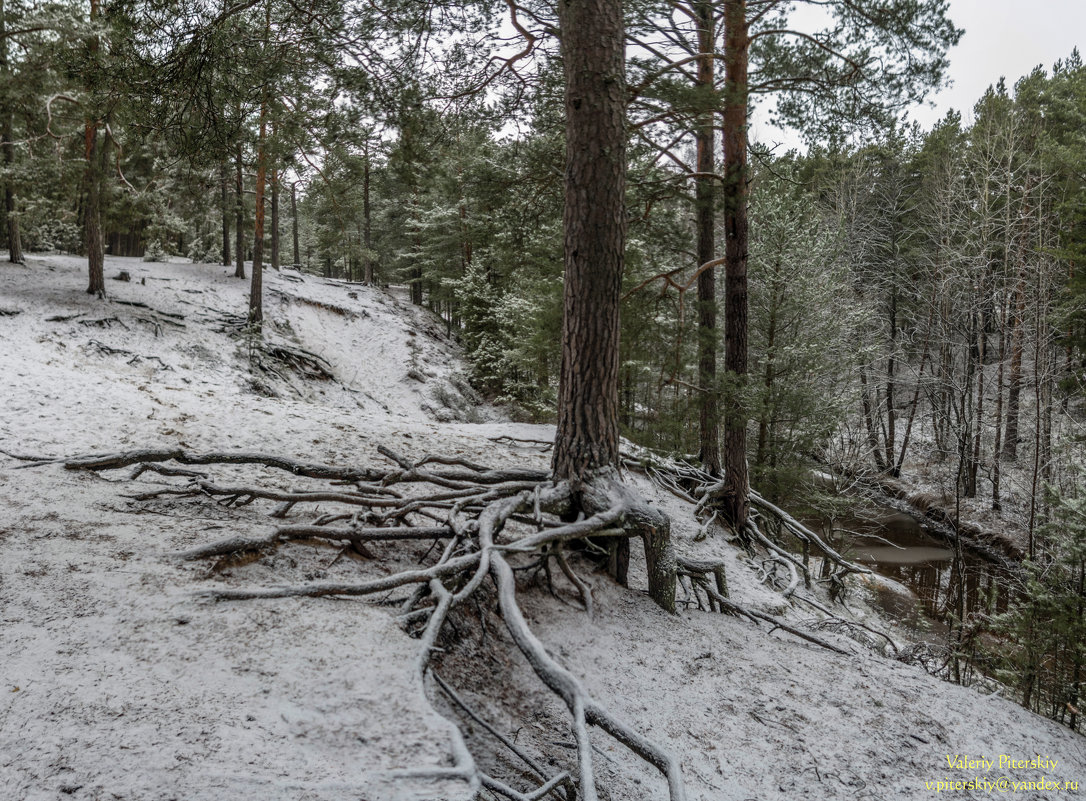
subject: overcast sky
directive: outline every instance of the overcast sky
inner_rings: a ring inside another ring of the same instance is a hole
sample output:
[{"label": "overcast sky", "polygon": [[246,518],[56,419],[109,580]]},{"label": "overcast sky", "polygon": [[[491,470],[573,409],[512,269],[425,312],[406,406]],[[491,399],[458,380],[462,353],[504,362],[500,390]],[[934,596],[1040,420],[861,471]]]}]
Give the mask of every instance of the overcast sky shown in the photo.
[{"label": "overcast sky", "polygon": [[1039,64],[1049,71],[1054,62],[1069,55],[1074,47],[1086,48],[1086,0],[950,0],[950,17],[965,33],[959,44],[950,51],[950,76],[955,84],[934,97],[937,109],[918,109],[914,116],[928,128],[950,108],[956,108],[971,120],[971,108],[989,85],[1005,75],[1009,87]]},{"label": "overcast sky", "polygon": [[[950,18],[966,32],[958,45],[951,49],[949,75],[954,85],[929,98],[935,103],[935,108],[917,107],[909,115],[928,129],[951,108],[961,111],[966,122],[972,121],[971,109],[989,85],[1005,75],[1009,87],[1039,64],[1049,71],[1053,62],[1069,55],[1075,46],[1086,52],[1086,0],[950,0]],[[769,130],[755,118],[752,132],[755,138],[773,141],[785,140],[786,145],[798,144],[798,140]]]}]

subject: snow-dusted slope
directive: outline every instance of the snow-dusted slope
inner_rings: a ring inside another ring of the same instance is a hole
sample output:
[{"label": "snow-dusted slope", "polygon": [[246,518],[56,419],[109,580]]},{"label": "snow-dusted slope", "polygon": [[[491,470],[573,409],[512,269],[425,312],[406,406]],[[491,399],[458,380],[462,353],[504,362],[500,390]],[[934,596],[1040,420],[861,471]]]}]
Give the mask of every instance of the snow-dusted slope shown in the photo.
[{"label": "snow-dusted slope", "polygon": [[[124,470],[99,476],[0,460],[0,799],[358,800],[458,798],[462,785],[384,781],[388,769],[449,763],[447,729],[418,697],[410,679],[416,643],[402,633],[386,608],[350,600],[290,600],[208,605],[195,593],[212,582],[258,585],[381,574],[397,551],[382,545],[379,561],[360,563],[326,549],[301,546],[211,573],[206,564],[176,562],[170,554],[220,537],[266,531],[268,504],[225,510],[210,500],[135,502]],[[546,466],[547,453],[496,437],[548,440],[550,429],[502,422],[462,384],[458,354],[435,318],[380,290],[266,272],[268,339],[324,357],[336,381],[251,372],[244,340],[223,332],[224,320],[245,310],[247,286],[222,267],[107,259],[107,277],[127,269],[131,282],[107,281],[113,300],[102,302],[83,295],[84,267],[78,259],[43,256],[22,267],[0,264],[0,449],[28,455],[58,455],[180,445],[196,450],[260,450],[327,463],[379,463],[379,443],[414,458],[438,450],[498,465]],[[542,590],[522,592],[527,615],[552,653],[625,718],[681,755],[690,799],[938,798],[928,781],[1010,778],[1086,781],[1086,740],[1011,703],[934,680],[918,668],[874,656],[853,643],[854,657],[842,657],[731,618],[691,611],[674,618],[658,611],[642,592],[622,590],[595,574],[596,618],[588,621],[559,575],[560,602]],[[486,641],[467,631],[440,669],[481,713],[543,759],[569,764],[566,715],[507,648],[491,611],[480,609],[487,621]],[[679,548],[725,556],[734,598],[775,612],[783,604],[719,538],[698,544],[681,501],[658,495],[675,520]],[[602,783],[611,799],[664,798],[660,777],[600,735]],[[1034,756],[1058,760],[1052,770],[951,770],[946,754]],[[297,482],[272,470],[217,471],[285,488]],[[1080,798],[1082,790],[1012,793],[1021,798]],[[495,742],[469,725],[469,739],[481,754],[495,749]],[[498,761],[495,769],[516,780],[513,763]],[[138,487],[171,479],[144,474]]]}]

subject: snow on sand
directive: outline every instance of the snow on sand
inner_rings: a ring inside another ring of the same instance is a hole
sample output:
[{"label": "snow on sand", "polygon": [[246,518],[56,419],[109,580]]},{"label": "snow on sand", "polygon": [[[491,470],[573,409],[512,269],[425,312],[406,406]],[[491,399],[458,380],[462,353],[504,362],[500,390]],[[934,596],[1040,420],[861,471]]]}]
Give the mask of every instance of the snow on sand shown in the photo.
[{"label": "snow on sand", "polygon": [[[268,505],[226,510],[209,501],[134,502],[126,471],[96,475],[66,472],[58,464],[24,468],[0,459],[0,800],[27,799],[453,799],[462,786],[383,780],[388,769],[448,763],[446,725],[417,697],[409,677],[416,643],[401,632],[387,609],[353,600],[288,600],[212,605],[195,596],[209,581],[252,585],[353,577],[385,567],[336,558],[336,551],[300,547],[212,573],[206,564],[178,563],[169,554],[227,535],[266,531]],[[415,457],[435,449],[497,464],[546,465],[546,453],[492,441],[499,434],[546,440],[548,428],[504,423],[465,387],[457,351],[436,319],[381,290],[266,272],[268,338],[327,358],[337,382],[249,374],[244,344],[222,331],[224,314],[242,313],[248,288],[223,267],[107,259],[107,278],[127,269],[131,282],[106,281],[114,302],[86,297],[83,261],[52,256],[29,258],[27,267],[0,265],[0,448],[19,454],[61,455],[180,445],[196,450],[259,450],[330,463],[378,463],[378,443]],[[1086,780],[1086,740],[1007,701],[939,682],[918,669],[872,655],[853,643],[854,657],[842,657],[728,617],[692,612],[669,618],[637,590],[624,591],[593,574],[598,614],[589,622],[559,578],[560,603],[540,589],[521,592],[527,615],[553,654],[626,718],[682,756],[691,799],[938,798],[925,784],[946,779]],[[567,761],[565,716],[491,628],[487,657],[470,641],[441,668],[477,709],[538,753]],[[612,799],[663,798],[660,778],[600,734],[601,772]],[[729,559],[731,590],[742,602],[772,610],[779,605],[724,542],[698,545]],[[990,759],[1003,754],[1059,760],[1052,769],[969,771],[949,768],[947,754]],[[680,502],[660,497],[677,521],[679,546],[695,548]],[[292,478],[253,469],[224,474],[289,488]],[[1078,798],[1081,790],[1014,793],[1021,798]],[[495,744],[476,731],[468,741],[487,751]],[[958,797],[988,797],[984,790],[953,793]]]}]

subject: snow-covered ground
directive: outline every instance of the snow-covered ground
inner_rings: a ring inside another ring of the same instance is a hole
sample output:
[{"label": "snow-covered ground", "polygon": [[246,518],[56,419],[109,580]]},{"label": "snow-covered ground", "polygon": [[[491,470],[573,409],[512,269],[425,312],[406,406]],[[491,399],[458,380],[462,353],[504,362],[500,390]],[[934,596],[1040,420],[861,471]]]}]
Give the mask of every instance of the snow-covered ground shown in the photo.
[{"label": "snow-covered ground", "polygon": [[[139,502],[125,496],[172,478],[145,474],[131,483],[125,470],[97,475],[0,459],[0,800],[11,799],[291,799],[452,799],[462,797],[462,785],[387,780],[390,769],[449,764],[448,729],[416,693],[410,676],[417,645],[394,624],[388,608],[354,600],[311,599],[209,604],[196,596],[208,584],[265,585],[380,574],[388,562],[336,559],[336,551],[298,545],[246,565],[179,563],[170,554],[223,536],[267,531],[269,504],[225,510],[209,499]],[[337,381],[250,373],[244,342],[222,331],[224,316],[244,313],[248,286],[221,267],[107,258],[107,278],[127,269],[131,282],[107,280],[110,301],[85,296],[84,263],[71,257],[30,257],[26,268],[0,263],[0,449],[48,457],[175,445],[195,450],[257,450],[334,464],[383,464],[378,444],[415,458],[437,450],[497,465],[547,466],[545,451],[498,437],[548,440],[550,428],[506,423],[463,384],[459,354],[437,319],[381,290],[289,274],[265,273],[267,337],[326,358]],[[666,616],[640,591],[617,588],[603,575],[592,575],[597,614],[589,621],[561,576],[556,577],[557,600],[538,586],[520,593],[527,617],[554,657],[574,671],[600,700],[681,756],[690,799],[982,797],[1004,791],[1023,798],[1079,797],[1085,790],[936,791],[940,781],[1086,781],[1086,739],[1005,700],[940,682],[920,670],[838,638],[855,655],[840,656],[739,619],[694,611]],[[571,763],[567,715],[515,654],[491,609],[480,608],[439,669],[478,712],[547,764]],[[720,537],[696,544],[688,509],[671,496],[654,494],[675,520],[677,546],[691,554],[723,556],[729,563],[729,586],[736,601],[802,622],[808,612],[788,609]],[[601,783],[608,799],[665,798],[660,776],[599,733]],[[268,469],[215,469],[218,476],[282,487],[305,485]],[[474,724],[463,724],[475,753],[498,752],[496,742]],[[1041,769],[999,769],[999,756],[1055,760]],[[952,768],[947,755],[996,760],[992,770]],[[513,784],[519,779],[513,762],[479,756]],[[383,545],[377,552],[392,561],[416,555]],[[861,587],[853,604],[864,615]]]}]

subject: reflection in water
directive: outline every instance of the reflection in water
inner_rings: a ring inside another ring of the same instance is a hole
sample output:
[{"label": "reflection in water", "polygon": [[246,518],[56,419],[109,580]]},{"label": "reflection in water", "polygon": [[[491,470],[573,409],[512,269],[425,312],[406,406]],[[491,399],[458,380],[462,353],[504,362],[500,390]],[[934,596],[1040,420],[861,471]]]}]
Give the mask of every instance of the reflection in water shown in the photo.
[{"label": "reflection in water", "polygon": [[[867,514],[847,519],[838,518],[832,522],[834,537],[856,561],[869,565],[879,574],[902,584],[916,595],[915,602],[885,587],[878,590],[880,604],[892,616],[913,627],[943,633],[946,628],[939,623],[951,614],[958,615],[960,585],[964,585],[963,610],[966,616],[975,611],[994,613],[1005,611],[1007,604],[1000,568],[967,552],[962,556],[962,581],[956,580],[955,550],[929,534],[910,516],[886,507],[876,507]],[[816,521],[824,531],[831,527],[829,520]]]}]

